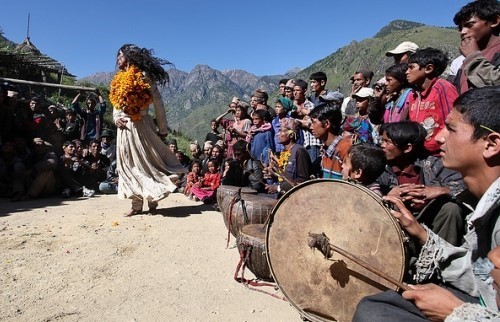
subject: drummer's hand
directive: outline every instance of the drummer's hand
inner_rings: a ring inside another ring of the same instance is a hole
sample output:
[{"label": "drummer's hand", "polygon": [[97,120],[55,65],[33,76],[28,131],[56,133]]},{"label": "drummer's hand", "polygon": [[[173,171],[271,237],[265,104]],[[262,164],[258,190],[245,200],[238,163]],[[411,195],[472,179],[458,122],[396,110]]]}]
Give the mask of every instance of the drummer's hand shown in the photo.
[{"label": "drummer's hand", "polygon": [[127,125],[128,120],[123,118],[120,118],[115,121],[115,125],[119,128],[126,128],[126,123]]},{"label": "drummer's hand", "polygon": [[402,293],[403,298],[414,301],[414,303],[426,316],[426,317],[432,321],[443,321],[446,317],[452,313],[453,309],[463,304],[463,302],[446,289],[431,283],[432,284],[416,285],[409,285],[409,287],[413,289]]},{"label": "drummer's hand", "polygon": [[411,204],[413,208],[420,206],[422,208],[426,205],[431,201],[443,195],[446,195],[450,193],[450,189],[446,187],[436,186],[427,186],[419,184],[403,184],[399,186],[400,190],[400,196],[403,201]]},{"label": "drummer's hand", "polygon": [[391,213],[394,217],[398,219],[402,226],[409,234],[417,239],[423,245],[427,240],[428,236],[427,232],[423,226],[418,222],[410,211],[406,208],[404,204],[400,199],[393,196],[385,196],[384,200],[394,205],[400,211],[391,209]]},{"label": "drummer's hand", "polygon": [[279,187],[276,185],[270,185],[266,184],[265,187],[265,188],[269,194],[277,193],[278,192],[277,188]]}]

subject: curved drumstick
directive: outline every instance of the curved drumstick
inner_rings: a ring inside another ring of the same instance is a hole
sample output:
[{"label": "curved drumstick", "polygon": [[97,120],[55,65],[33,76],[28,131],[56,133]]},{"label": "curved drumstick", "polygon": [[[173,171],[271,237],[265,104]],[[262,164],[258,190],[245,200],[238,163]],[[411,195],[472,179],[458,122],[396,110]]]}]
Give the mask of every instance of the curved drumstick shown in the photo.
[{"label": "curved drumstick", "polygon": [[331,253],[332,250],[340,254],[371,272],[396,286],[403,290],[411,290],[408,286],[389,276],[383,272],[377,269],[348,252],[339,247],[334,245],[330,243],[330,239],[323,233],[319,234],[309,233],[308,240],[308,244],[310,248],[317,248],[326,258],[330,258],[332,254]]}]

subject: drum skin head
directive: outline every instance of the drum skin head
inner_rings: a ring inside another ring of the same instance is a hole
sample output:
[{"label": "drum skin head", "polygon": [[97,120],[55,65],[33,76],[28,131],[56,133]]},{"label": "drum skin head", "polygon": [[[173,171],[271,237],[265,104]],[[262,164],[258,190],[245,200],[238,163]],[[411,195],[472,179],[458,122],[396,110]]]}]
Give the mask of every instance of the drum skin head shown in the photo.
[{"label": "drum skin head", "polygon": [[397,290],[395,286],[336,252],[328,259],[319,251],[308,246],[309,233],[326,234],[330,242],[397,280],[402,281],[406,268],[406,253],[403,234],[399,224],[382,203],[380,198],[364,187],[343,181],[318,179],[306,182],[293,188],[279,200],[272,212],[266,235],[266,239],[268,262],[274,279],[283,293],[302,316],[312,321],[351,321],[357,304],[363,297],[390,289]]}]

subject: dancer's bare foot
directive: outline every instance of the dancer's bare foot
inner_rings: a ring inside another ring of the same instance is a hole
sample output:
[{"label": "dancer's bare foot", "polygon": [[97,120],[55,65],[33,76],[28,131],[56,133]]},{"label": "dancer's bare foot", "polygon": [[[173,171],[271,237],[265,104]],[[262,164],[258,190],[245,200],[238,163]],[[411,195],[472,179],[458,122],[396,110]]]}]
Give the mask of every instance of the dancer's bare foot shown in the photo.
[{"label": "dancer's bare foot", "polygon": [[129,210],[122,215],[125,217],[130,217],[138,214],[142,211],[131,209]]},{"label": "dancer's bare foot", "polygon": [[152,214],[156,214],[157,212],[157,207],[149,207],[148,212],[148,213]]}]

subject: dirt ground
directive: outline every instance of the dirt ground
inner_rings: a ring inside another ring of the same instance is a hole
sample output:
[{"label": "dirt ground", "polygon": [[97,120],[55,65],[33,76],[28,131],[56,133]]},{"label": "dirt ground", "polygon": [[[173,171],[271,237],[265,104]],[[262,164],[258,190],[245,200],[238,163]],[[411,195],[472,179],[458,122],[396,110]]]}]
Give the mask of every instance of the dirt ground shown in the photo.
[{"label": "dirt ground", "polygon": [[[129,200],[119,200],[113,195],[100,195],[87,199],[69,199],[54,198],[17,202],[0,199],[0,321],[167,321],[171,320],[186,321],[301,321],[299,313],[287,302],[264,293],[253,291],[232,279],[240,256],[236,248],[226,248],[227,231],[221,213],[208,206],[187,199],[184,195],[176,193],[160,202],[158,215],[147,214],[126,218],[121,214],[130,208]],[[265,291],[281,296],[279,291],[266,286]],[[245,277],[252,277],[251,273],[246,269]],[[230,247],[236,240],[231,237]]]}]

